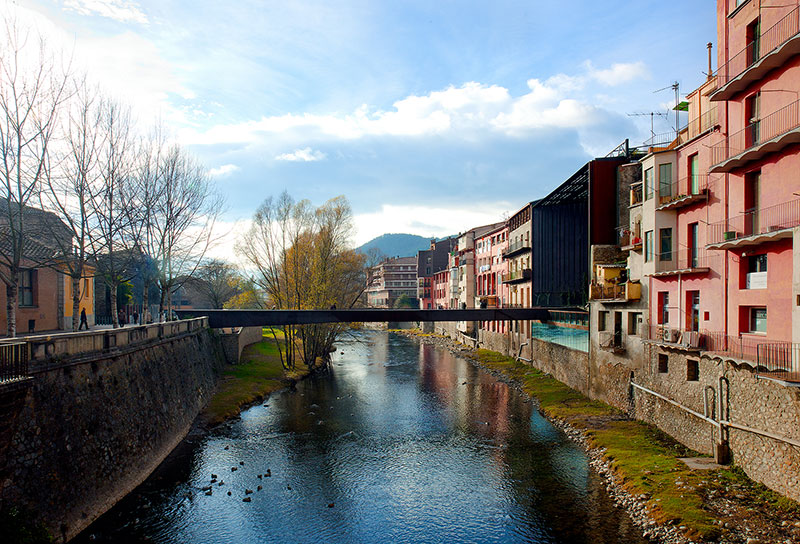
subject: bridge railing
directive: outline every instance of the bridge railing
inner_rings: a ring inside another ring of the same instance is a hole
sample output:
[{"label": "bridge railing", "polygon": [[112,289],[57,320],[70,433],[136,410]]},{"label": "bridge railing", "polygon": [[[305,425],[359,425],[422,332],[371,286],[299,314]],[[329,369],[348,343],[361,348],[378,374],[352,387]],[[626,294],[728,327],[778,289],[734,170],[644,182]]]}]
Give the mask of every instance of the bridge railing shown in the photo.
[{"label": "bridge railing", "polygon": [[0,383],[22,379],[28,376],[28,344],[24,342],[9,342],[0,345]]}]

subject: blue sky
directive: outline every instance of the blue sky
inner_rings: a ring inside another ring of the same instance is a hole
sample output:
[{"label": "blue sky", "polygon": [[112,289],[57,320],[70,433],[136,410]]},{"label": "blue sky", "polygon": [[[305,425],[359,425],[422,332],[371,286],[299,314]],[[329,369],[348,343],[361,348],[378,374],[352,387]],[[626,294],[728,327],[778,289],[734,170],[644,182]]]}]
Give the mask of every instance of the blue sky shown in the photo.
[{"label": "blue sky", "polygon": [[[341,193],[349,198],[355,214],[356,244],[388,231],[441,236],[500,219],[528,201],[545,195],[594,155],[603,156],[626,137],[638,144],[649,136],[650,118],[627,116],[634,112],[664,111],[674,99],[671,91],[653,92],[678,81],[684,94],[702,83],[707,64],[705,43],[716,42],[715,2],[708,0],[629,3],[591,0],[462,2],[439,1],[238,1],[20,0],[13,4],[38,21],[56,41],[74,45],[75,56],[106,90],[133,105],[142,126],[158,117],[207,165],[227,199],[222,229],[247,220],[261,200],[284,190],[318,204]],[[666,132],[672,123],[658,118],[655,132]],[[231,249],[224,243],[220,255]]]}]

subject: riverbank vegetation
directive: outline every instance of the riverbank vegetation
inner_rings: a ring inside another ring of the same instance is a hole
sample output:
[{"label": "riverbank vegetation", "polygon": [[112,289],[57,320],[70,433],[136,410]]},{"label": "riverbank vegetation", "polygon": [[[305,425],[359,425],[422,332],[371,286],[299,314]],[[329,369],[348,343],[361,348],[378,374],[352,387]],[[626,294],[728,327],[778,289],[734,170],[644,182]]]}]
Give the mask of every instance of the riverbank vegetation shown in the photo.
[{"label": "riverbank vegetation", "polygon": [[[722,517],[729,518],[732,510],[735,524],[737,507],[723,506],[718,512],[713,503],[727,504],[727,498],[733,498],[750,510],[757,509],[780,525],[781,520],[796,519],[800,513],[800,505],[751,480],[737,467],[705,471],[690,470],[679,458],[698,455],[651,425],[629,419],[619,410],[601,402],[592,400],[531,366],[489,350],[478,350],[474,356],[481,365],[519,384],[525,392],[539,401],[541,411],[550,418],[559,420],[584,431],[593,447],[600,448],[627,490],[647,502],[656,521],[681,527],[689,538],[715,541],[734,523],[722,521]],[[722,510],[728,511],[723,517]]]},{"label": "riverbank vegetation", "polygon": [[[292,369],[285,369],[282,363],[277,342],[269,333],[262,341],[245,347],[239,364],[227,366],[218,384],[216,392],[202,414],[203,420],[210,426],[216,425],[237,416],[243,408],[261,401],[272,393],[288,386],[308,375],[309,367],[301,362]],[[281,339],[281,332],[276,332],[277,336]]]},{"label": "riverbank vegetation", "polygon": [[[304,309],[351,308],[361,298],[366,286],[366,257],[350,247],[352,228],[352,211],[346,199],[340,195],[315,208],[307,199],[297,202],[285,191],[278,199],[268,198],[256,211],[250,228],[236,247],[237,252],[255,272],[254,281],[268,300],[266,306],[275,309]],[[313,369],[317,364],[324,366],[327,362],[337,336],[343,332],[347,324],[288,325],[281,328],[282,335],[275,337],[278,355],[285,370],[294,369],[298,362]]]}]

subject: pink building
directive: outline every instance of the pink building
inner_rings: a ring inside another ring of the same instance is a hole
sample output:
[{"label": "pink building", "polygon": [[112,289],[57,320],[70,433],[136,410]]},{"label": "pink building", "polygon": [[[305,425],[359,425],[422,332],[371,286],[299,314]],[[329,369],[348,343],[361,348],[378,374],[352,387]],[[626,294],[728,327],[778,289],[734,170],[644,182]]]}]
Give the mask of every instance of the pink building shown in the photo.
[{"label": "pink building", "polygon": [[432,283],[432,307],[435,309],[450,309],[451,289],[451,278],[450,269],[444,269],[434,273]]},{"label": "pink building", "polygon": [[[476,308],[501,308],[508,302],[508,285],[502,282],[503,276],[507,271],[507,261],[503,259],[503,252],[508,246],[508,227],[505,223],[475,239],[475,257],[474,264],[476,283]],[[482,322],[479,328],[493,332],[505,332],[505,322]]]}]

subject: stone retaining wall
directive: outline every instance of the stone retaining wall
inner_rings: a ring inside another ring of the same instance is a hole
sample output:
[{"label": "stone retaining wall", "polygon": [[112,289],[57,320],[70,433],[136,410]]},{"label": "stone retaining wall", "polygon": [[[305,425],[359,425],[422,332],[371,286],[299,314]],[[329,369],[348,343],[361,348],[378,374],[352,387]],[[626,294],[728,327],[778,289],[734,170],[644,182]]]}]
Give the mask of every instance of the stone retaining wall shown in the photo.
[{"label": "stone retaining wall", "polygon": [[7,452],[6,478],[0,484],[0,501],[21,503],[41,514],[43,522],[58,539],[71,538],[143,481],[185,436],[197,414],[205,405],[214,389],[216,372],[224,361],[218,338],[213,331],[184,322],[166,324],[173,335],[160,338],[146,334],[159,327],[130,328],[127,332],[142,329],[135,340],[93,353],[85,352],[67,355],[75,346],[93,342],[98,335],[89,334],[74,341],[46,343],[55,355],[32,361],[31,368],[33,382],[21,408]]}]

